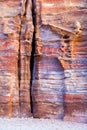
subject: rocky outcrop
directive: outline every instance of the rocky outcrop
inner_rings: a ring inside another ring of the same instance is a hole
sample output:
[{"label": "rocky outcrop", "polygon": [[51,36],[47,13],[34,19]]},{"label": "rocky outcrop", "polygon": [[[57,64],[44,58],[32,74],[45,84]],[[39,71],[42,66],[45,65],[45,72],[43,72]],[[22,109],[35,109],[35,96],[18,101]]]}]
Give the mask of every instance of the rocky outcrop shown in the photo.
[{"label": "rocky outcrop", "polygon": [[15,117],[30,117],[33,113],[33,117],[42,118],[48,118],[65,120],[69,120],[79,122],[87,122],[87,68],[87,40],[86,33],[87,29],[86,25],[87,21],[86,14],[87,16],[87,10],[86,1],[78,0],[33,0],[14,0],[16,1],[8,0],[0,0],[0,116]]},{"label": "rocky outcrop", "polygon": [[87,76],[87,57],[86,46],[87,48],[86,41],[87,41],[86,34],[86,12],[87,14],[86,5],[86,1],[64,0],[66,1],[60,0],[42,0],[37,0],[36,3],[36,45],[35,62],[34,75],[32,92],[33,94],[33,111],[34,117],[53,118],[66,120],[70,120],[80,122],[87,122],[87,84],[86,80]]},{"label": "rocky outcrop", "polygon": [[10,116],[8,117],[15,116],[20,116],[22,112],[22,116],[29,116],[31,111],[30,106],[30,91],[29,93],[30,87],[30,60],[32,45],[31,47],[33,31],[32,12],[32,4],[31,0],[19,0],[11,1],[13,0],[3,1],[0,0],[0,116]]}]

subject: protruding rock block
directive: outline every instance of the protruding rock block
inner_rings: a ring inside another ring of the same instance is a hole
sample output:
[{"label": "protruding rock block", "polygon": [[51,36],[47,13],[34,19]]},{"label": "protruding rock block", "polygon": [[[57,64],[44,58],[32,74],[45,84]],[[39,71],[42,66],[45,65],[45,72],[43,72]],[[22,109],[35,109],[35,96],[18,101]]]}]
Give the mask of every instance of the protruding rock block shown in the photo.
[{"label": "protruding rock block", "polygon": [[63,119],[64,113],[64,109],[63,102],[64,98],[63,97],[64,85],[63,81],[64,77],[64,71],[62,66],[58,59],[54,57],[55,58],[44,56],[39,56],[35,57],[36,62],[35,73],[35,79],[33,83],[34,84],[32,89],[33,103],[33,113],[34,117],[45,118],[50,118]]},{"label": "protruding rock block", "polygon": [[[87,48],[86,41],[87,41],[86,34],[86,1],[84,1],[78,0],[78,2],[74,0],[67,0],[63,1],[57,0],[36,0],[36,43],[35,64],[33,82],[33,86],[32,90],[33,94],[33,100],[34,108],[33,106],[34,112],[34,117],[53,118],[58,118],[62,119],[67,120],[71,120],[79,122],[87,122],[87,111],[86,106],[87,102],[86,98],[87,94],[87,89],[86,91],[87,84],[86,80],[87,76],[86,71],[87,73],[87,65],[86,61],[87,55],[86,46]],[[60,115],[62,115],[62,118],[61,117]],[[57,104],[62,104],[60,105]]]},{"label": "protruding rock block", "polygon": [[20,56],[19,54],[20,59],[19,63],[20,65],[20,69],[19,73],[20,77],[20,111],[21,115],[19,116],[23,117],[27,117],[31,116],[31,112],[30,97],[30,81],[31,77],[30,66],[30,62],[32,49],[32,45],[33,31],[34,30],[33,27],[32,12],[32,1],[30,0],[25,0],[27,1],[23,1],[23,8],[21,18],[21,24],[20,39]]}]

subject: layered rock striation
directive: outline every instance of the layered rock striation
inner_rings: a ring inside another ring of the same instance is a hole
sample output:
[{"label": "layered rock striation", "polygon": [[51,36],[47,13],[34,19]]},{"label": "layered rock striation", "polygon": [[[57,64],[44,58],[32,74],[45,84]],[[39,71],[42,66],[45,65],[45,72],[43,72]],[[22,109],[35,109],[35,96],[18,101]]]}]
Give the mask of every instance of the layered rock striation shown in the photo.
[{"label": "layered rock striation", "polygon": [[0,0],[0,116],[15,117],[27,117],[32,116],[38,118],[50,118],[55,119],[68,120],[80,122],[87,122],[87,68],[87,36],[87,26],[86,28],[87,20],[87,4],[86,0],[39,0],[17,0],[13,1],[11,0],[3,1],[5,0]]},{"label": "layered rock striation", "polygon": [[86,40],[87,42],[86,31],[87,31],[86,26],[86,17],[87,13],[86,6],[86,1],[77,0],[79,1],[71,0],[36,0],[36,43],[35,62],[34,75],[32,92],[33,100],[33,111],[34,117],[52,118],[59,119],[76,121],[81,122],[87,122],[87,80],[86,82],[87,76],[87,53],[86,49],[87,45]]},{"label": "layered rock striation", "polygon": [[30,60],[32,45],[33,28],[32,15],[32,4],[31,0],[24,0],[26,1],[20,0],[14,0],[16,1],[8,0],[9,1],[0,0],[0,116],[10,116],[8,117],[17,116],[25,116],[29,116],[31,111],[30,104],[30,91],[29,93],[30,87]]}]

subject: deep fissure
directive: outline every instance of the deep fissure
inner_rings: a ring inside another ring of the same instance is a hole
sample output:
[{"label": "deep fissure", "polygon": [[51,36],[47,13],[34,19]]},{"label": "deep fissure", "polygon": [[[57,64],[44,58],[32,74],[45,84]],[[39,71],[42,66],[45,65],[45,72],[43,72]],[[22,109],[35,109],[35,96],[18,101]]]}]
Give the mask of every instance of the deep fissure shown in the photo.
[{"label": "deep fissure", "polygon": [[34,61],[35,47],[35,41],[36,27],[36,18],[35,5],[35,0],[32,0],[32,17],[34,29],[32,41],[32,50],[31,54],[30,67],[31,78],[30,83],[30,101],[31,109],[31,113],[33,113],[33,109],[32,96],[32,89],[33,75],[34,65]]}]

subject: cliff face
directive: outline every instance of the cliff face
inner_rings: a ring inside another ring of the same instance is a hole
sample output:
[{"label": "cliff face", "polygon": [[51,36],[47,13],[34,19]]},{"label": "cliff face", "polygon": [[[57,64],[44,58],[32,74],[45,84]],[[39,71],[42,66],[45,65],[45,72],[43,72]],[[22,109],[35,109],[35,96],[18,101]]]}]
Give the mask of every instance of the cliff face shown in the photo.
[{"label": "cliff face", "polygon": [[19,116],[23,117],[27,117],[31,116],[31,110],[34,117],[41,118],[49,118],[66,120],[70,120],[80,122],[87,122],[87,69],[87,36],[86,38],[87,32],[86,33],[87,27],[86,28],[87,19],[87,4],[86,0],[82,1],[83,0],[35,0],[14,0],[16,1],[9,0],[5,2],[4,0],[0,0],[0,62],[0,116],[6,116],[15,117]]},{"label": "cliff face", "polygon": [[87,120],[87,80],[86,82],[87,74],[87,50],[86,52],[87,44],[87,36],[86,38],[87,33],[86,24],[86,20],[87,10],[86,1],[78,0],[79,1],[73,0],[40,0],[36,0],[36,48],[34,76],[33,83],[33,109],[34,117],[53,118],[67,120],[79,121],[86,122]]},{"label": "cliff face", "polygon": [[9,1],[0,0],[0,115],[3,116],[17,116],[22,114],[22,116],[29,116],[31,111],[30,104],[30,92],[29,94],[30,86],[30,60],[32,45],[33,28],[32,13],[32,4],[31,0],[24,1],[22,0],[14,0],[16,1],[8,0]]}]

